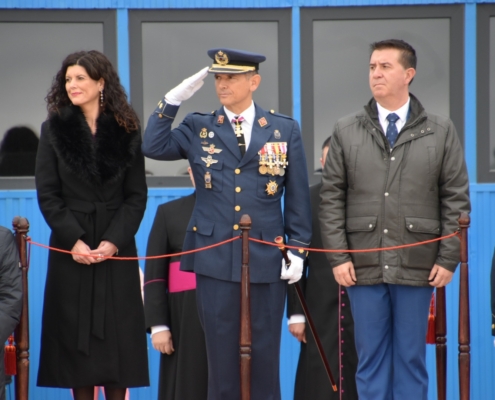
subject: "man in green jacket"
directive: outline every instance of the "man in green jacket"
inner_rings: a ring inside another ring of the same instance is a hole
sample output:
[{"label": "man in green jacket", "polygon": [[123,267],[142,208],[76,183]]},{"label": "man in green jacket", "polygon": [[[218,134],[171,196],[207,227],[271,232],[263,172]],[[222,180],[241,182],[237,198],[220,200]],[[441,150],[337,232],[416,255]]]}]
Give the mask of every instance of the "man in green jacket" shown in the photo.
[{"label": "man in green jacket", "polygon": [[[409,93],[409,86],[416,73],[416,54],[414,48],[404,41],[392,39],[371,44],[369,82],[373,97],[364,109],[337,122],[323,172],[319,218],[324,248],[348,250],[387,247],[419,242],[453,233],[457,229],[459,213],[470,211],[467,174],[461,145],[455,127],[450,119],[427,113],[415,96]],[[336,281],[347,288],[355,324],[355,341],[359,359],[356,380],[360,400],[427,400],[428,384],[425,357],[425,339],[430,298],[434,287],[442,287],[450,282],[459,261],[460,241],[456,236],[442,241],[393,251],[352,253],[327,253]]]}]

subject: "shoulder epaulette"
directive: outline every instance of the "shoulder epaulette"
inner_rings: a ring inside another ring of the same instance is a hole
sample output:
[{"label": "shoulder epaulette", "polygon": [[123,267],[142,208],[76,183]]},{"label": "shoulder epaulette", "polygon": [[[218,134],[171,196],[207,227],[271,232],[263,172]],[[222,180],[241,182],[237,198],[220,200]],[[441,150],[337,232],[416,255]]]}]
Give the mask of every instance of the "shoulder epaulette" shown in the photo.
[{"label": "shoulder epaulette", "polygon": [[288,119],[293,120],[293,118],[287,115],[275,112],[276,111],[272,109],[268,111],[270,112],[269,113],[276,116]]}]

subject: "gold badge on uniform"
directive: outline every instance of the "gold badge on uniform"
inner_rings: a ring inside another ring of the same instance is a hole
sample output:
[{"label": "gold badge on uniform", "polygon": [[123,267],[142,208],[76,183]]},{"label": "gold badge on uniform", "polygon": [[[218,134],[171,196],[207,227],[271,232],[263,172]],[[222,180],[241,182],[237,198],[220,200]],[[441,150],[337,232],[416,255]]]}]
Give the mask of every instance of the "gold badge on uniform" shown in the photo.
[{"label": "gold badge on uniform", "polygon": [[268,195],[273,195],[277,192],[278,188],[278,184],[274,181],[269,181],[266,185],[266,191]]},{"label": "gold badge on uniform", "polygon": [[220,50],[215,55],[215,59],[216,63],[223,66],[223,65],[227,65],[229,61],[227,54]]},{"label": "gold badge on uniform", "polygon": [[273,176],[277,175],[284,176],[286,171],[285,170],[288,164],[287,157],[287,142],[267,142],[263,147],[258,153],[260,158],[259,161],[259,171],[261,175],[269,174]]},{"label": "gold badge on uniform", "polygon": [[207,137],[208,133],[206,128],[202,128],[199,134],[200,138],[204,139],[205,138]]},{"label": "gold badge on uniform", "polygon": [[267,125],[268,123],[265,117],[263,117],[259,119],[258,122],[261,127],[263,127]]},{"label": "gold badge on uniform", "polygon": [[217,123],[219,124],[223,124],[224,122],[224,115],[219,115],[217,119]]},{"label": "gold badge on uniform", "polygon": [[210,154],[214,154],[222,152],[222,149],[216,149],[214,144],[213,143],[208,147],[202,147],[202,149]]},{"label": "gold badge on uniform", "polygon": [[204,176],[205,182],[205,188],[207,189],[211,189],[212,187],[212,180],[210,172],[206,172]]},{"label": "gold badge on uniform", "polygon": [[280,139],[281,137],[280,131],[279,130],[275,130],[274,133],[275,140],[276,139]]},{"label": "gold badge on uniform", "polygon": [[218,160],[213,159],[211,155],[209,155],[205,158],[206,157],[201,157],[201,160],[206,163],[206,167],[211,167],[209,166],[218,162]]}]

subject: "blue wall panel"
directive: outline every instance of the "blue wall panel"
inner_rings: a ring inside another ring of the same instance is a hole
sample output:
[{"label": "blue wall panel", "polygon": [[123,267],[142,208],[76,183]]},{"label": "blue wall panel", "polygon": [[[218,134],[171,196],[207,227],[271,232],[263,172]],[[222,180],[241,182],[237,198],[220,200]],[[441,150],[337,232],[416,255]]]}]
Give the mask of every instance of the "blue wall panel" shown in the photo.
[{"label": "blue wall panel", "polygon": [[[489,280],[492,254],[495,242],[495,232],[493,228],[495,220],[495,184],[471,184],[471,194],[473,209],[469,234],[469,260],[471,335],[471,359],[472,363],[471,398],[475,400],[495,398],[495,380],[491,379],[495,374],[495,363],[491,325],[490,296]],[[30,343],[30,397],[37,400],[72,400],[70,391],[65,389],[37,388],[35,383],[39,360],[39,345],[41,325],[41,316],[48,250],[35,246],[31,246],[31,262],[29,274]],[[0,225],[11,227],[12,218],[17,215],[26,216],[31,224],[29,234],[34,242],[48,244],[49,230],[39,210],[34,189],[24,191],[0,191]],[[447,292],[448,400],[458,400],[458,370],[457,366],[458,346],[458,302],[459,279],[457,273],[453,281],[447,288]],[[136,238],[140,257],[145,255],[147,239],[158,205],[192,192],[192,188],[168,189],[154,189],[149,189],[147,209]],[[283,400],[292,400],[295,373],[299,351],[299,344],[289,333],[284,320],[281,354],[281,380]],[[150,400],[157,398],[158,365],[159,357],[148,341],[151,387],[131,390],[131,400]],[[436,399],[436,383],[434,346],[428,346],[427,356],[430,381],[429,400]],[[144,270],[144,260],[140,264]]]}]

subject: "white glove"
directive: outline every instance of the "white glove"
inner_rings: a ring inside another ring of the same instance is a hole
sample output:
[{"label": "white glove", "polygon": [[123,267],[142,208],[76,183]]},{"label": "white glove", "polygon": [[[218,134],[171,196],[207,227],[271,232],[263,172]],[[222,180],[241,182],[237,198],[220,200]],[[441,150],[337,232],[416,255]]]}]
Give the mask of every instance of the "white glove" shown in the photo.
[{"label": "white glove", "polygon": [[289,251],[287,253],[289,258],[291,262],[290,266],[287,269],[286,264],[284,257],[282,260],[281,279],[285,280],[289,280],[288,284],[293,284],[301,279],[303,270],[303,259],[294,255]]},{"label": "white glove", "polygon": [[179,106],[181,102],[187,100],[198,90],[203,86],[205,77],[208,75],[208,71],[209,67],[205,67],[197,73],[188,78],[184,79],[179,85],[172,89],[165,95],[165,99],[167,103],[172,105]]}]

